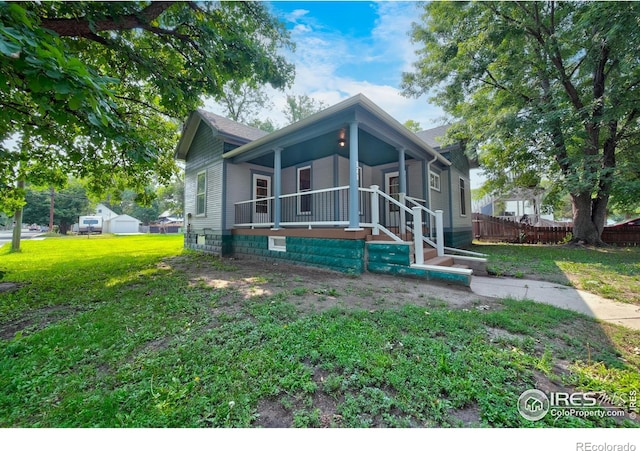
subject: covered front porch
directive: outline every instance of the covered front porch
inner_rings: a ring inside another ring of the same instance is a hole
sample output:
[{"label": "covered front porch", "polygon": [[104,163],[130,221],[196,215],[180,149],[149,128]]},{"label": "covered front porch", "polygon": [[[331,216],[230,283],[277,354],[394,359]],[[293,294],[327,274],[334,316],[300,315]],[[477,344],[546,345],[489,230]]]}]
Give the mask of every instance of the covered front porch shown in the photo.
[{"label": "covered front porch", "polygon": [[[394,261],[393,254],[400,254],[406,268],[430,270],[435,266],[446,266],[448,273],[468,277],[471,271],[445,252],[453,249],[445,247],[445,217],[442,209],[432,209],[432,171],[439,177],[451,165],[449,161],[363,96],[357,96],[323,112],[225,154],[228,201],[226,222],[234,237],[267,236],[267,252],[290,252],[287,243],[301,239],[301,229],[305,238],[312,239],[338,233],[341,239],[359,239],[366,242],[364,255],[374,255],[373,248],[384,248],[387,256],[380,259]],[[370,270],[377,265],[367,259],[366,266]]]}]

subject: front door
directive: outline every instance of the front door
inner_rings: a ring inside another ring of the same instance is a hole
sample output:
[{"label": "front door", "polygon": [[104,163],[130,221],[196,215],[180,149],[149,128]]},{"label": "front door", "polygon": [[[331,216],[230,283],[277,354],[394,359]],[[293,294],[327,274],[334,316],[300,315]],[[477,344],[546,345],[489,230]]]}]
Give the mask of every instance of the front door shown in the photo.
[{"label": "front door", "polygon": [[270,223],[270,209],[271,201],[266,199],[271,197],[271,175],[253,174],[253,199],[257,201],[253,203],[252,218],[252,223]]},{"label": "front door", "polygon": [[[400,214],[399,207],[391,202],[385,199],[384,204],[384,211],[386,227],[399,227],[400,219]],[[399,174],[396,170],[395,172],[390,172],[385,174],[385,193],[396,200],[399,200]]]}]

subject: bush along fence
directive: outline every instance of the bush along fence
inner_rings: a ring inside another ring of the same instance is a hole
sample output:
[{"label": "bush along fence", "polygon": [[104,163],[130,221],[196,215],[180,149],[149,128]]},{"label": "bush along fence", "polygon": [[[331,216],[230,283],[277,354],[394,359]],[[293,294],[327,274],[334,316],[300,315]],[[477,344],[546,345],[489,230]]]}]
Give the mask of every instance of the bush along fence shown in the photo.
[{"label": "bush along fence", "polygon": [[[516,222],[477,213],[473,214],[473,224],[474,238],[478,240],[530,244],[555,244],[569,241],[572,237],[572,227],[568,226],[548,227],[538,227],[523,223]],[[606,227],[603,232],[602,238],[605,243],[621,246],[640,246],[640,227]]]}]

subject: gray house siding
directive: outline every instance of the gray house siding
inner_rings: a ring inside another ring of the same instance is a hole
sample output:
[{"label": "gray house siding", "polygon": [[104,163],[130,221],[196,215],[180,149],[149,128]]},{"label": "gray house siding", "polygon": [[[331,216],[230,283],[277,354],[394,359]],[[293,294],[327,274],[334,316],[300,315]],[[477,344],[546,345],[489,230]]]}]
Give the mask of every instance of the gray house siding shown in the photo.
[{"label": "gray house siding", "polygon": [[[189,223],[193,231],[198,230],[211,229],[217,231],[222,230],[223,178],[223,167],[222,158],[223,142],[214,136],[213,130],[203,123],[200,123],[192,143],[189,153],[185,162],[185,214],[192,214]],[[196,196],[191,194],[196,192],[197,177],[203,170],[206,174],[206,205],[204,215],[196,215]]]},{"label": "gray house siding", "polygon": [[225,161],[226,173],[226,190],[227,196],[225,230],[231,230],[235,221],[235,203],[245,201],[253,198],[253,173],[267,175],[271,175],[273,184],[273,168],[246,163],[234,164]]}]

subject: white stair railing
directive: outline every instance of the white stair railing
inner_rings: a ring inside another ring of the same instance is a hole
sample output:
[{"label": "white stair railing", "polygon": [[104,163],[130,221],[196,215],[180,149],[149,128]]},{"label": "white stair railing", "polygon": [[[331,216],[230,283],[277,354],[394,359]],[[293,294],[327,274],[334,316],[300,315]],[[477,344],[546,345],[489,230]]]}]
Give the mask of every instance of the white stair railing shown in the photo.
[{"label": "white stair railing", "polygon": [[[405,199],[409,204],[413,205],[413,211],[417,208],[427,213],[433,218],[433,222],[430,219],[429,224],[430,236],[431,234],[431,224],[435,223],[435,242],[431,239],[424,236],[421,239],[437,250],[437,256],[444,256],[444,251],[445,247],[444,244],[443,221],[443,211],[439,210],[433,211],[426,207],[420,204],[418,199],[412,197],[406,196]],[[419,227],[420,230],[420,235],[422,235],[422,221],[418,222],[414,221],[413,233],[415,234]]]},{"label": "white stair railing", "polygon": [[[396,199],[380,190],[378,185],[373,185],[367,190],[372,193],[371,198],[371,203],[373,234],[378,235],[380,230],[397,242],[404,241],[379,223],[379,214],[378,203],[380,197],[397,206],[400,212],[400,216],[404,217],[406,213],[411,214],[413,227],[415,260],[417,264],[424,264],[424,241],[436,248],[438,256],[444,256],[443,215],[441,209],[434,212],[419,204],[411,198],[407,196],[402,196],[403,200],[408,201],[415,205],[411,209]],[[422,227],[423,224],[422,217],[423,210],[435,218],[436,234],[436,240],[435,242],[423,236]],[[400,229],[404,233],[408,227],[403,220]]]}]

